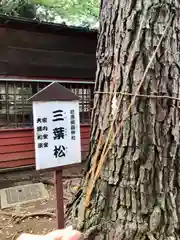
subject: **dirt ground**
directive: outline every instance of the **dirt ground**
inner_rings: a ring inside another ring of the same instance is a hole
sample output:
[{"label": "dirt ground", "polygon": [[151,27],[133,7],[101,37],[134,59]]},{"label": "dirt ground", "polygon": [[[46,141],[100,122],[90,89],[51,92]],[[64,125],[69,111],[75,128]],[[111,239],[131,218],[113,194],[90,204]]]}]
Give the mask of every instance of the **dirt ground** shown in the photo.
[{"label": "dirt ground", "polygon": [[[53,173],[46,173],[40,174],[32,169],[30,170],[26,170],[7,173],[0,173],[0,189],[19,185],[23,185],[31,183],[43,182],[49,194],[49,199],[40,201],[32,202],[27,204],[19,205],[13,208],[9,208],[0,210],[0,239],[3,240],[8,239],[14,240],[23,232],[31,233],[36,234],[44,234],[56,228],[56,224],[55,211],[56,206],[55,193],[53,183]],[[82,174],[84,167],[83,165],[79,165],[78,167],[67,169],[63,172],[64,199],[64,206],[73,198],[74,194],[80,183]],[[42,216],[41,213],[47,213],[47,216]],[[27,216],[30,214],[34,214],[34,216]],[[19,217],[19,215],[24,217]],[[40,215],[38,214],[35,213],[40,213]]]}]

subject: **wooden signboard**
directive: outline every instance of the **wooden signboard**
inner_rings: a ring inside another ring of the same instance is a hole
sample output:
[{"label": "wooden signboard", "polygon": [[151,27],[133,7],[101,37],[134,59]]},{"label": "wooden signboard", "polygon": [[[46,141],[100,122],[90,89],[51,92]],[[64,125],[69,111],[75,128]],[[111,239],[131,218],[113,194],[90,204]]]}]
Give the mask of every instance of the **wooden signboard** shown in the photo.
[{"label": "wooden signboard", "polygon": [[62,175],[62,170],[56,170],[61,167],[81,162],[81,150],[80,131],[79,108],[79,101],[78,97],[58,83],[54,82],[43,89],[29,99],[33,102],[33,117],[34,129],[35,151],[35,156],[36,170],[51,169],[55,169],[56,183],[57,214],[58,228],[64,228],[64,211],[63,198]]}]

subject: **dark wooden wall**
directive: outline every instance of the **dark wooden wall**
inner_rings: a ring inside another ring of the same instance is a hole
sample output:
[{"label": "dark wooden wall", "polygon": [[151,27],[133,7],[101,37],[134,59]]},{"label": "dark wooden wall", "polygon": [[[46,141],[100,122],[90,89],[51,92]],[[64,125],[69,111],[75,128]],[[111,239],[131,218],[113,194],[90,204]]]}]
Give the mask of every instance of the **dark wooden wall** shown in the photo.
[{"label": "dark wooden wall", "polygon": [[[15,77],[18,79],[25,80],[29,78],[40,79],[48,78],[50,80],[57,79],[82,80],[95,81],[96,61],[96,55],[97,33],[92,31],[88,31],[84,29],[76,28],[70,28],[66,26],[54,25],[32,22],[27,22],[23,20],[11,19],[0,16],[0,78],[8,79],[8,77]],[[0,129],[0,169],[16,168],[24,166],[34,165],[35,159],[33,129]],[[90,135],[90,125],[81,125],[81,134],[82,160],[86,157],[88,152]]]},{"label": "dark wooden wall", "polygon": [[45,77],[52,78],[65,78],[84,79],[95,80],[96,63],[96,58],[95,56],[97,40],[97,33],[95,32],[86,31],[83,29],[69,28],[65,26],[58,25],[38,24],[34,22],[25,22],[17,20],[5,21],[5,19],[0,16],[0,75],[10,76],[33,77],[41,78]]}]

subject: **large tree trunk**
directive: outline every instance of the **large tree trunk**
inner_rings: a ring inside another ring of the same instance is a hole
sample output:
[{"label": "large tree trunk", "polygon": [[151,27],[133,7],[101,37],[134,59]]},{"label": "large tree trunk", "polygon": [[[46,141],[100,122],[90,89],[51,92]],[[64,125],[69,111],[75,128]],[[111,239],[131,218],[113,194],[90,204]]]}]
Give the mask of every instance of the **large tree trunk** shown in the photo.
[{"label": "large tree trunk", "polygon": [[[97,70],[95,90],[94,107],[92,117],[91,148],[88,167],[82,188],[78,193],[70,209],[75,226],[82,231],[86,232],[88,236],[99,239],[122,239],[126,240],[135,239],[166,239],[171,240],[180,238],[180,158],[179,143],[180,139],[179,132],[179,101],[175,98],[180,98],[180,1],[176,0],[113,0],[104,0],[101,9],[99,39],[97,49]],[[117,115],[114,109],[112,113],[112,99],[117,98],[118,113],[112,129],[112,134],[109,133],[113,119]],[[107,155],[102,159],[104,145],[108,139],[109,134],[109,150]],[[152,63],[149,63],[154,51],[156,51]],[[134,103],[128,113],[127,109],[130,103]],[[128,95],[120,95],[119,92],[133,93]],[[133,97],[139,87],[138,96]],[[121,129],[121,119],[124,119]],[[146,77],[142,78],[146,70]],[[110,93],[115,90],[116,94]],[[97,174],[100,168],[100,175]]]}]

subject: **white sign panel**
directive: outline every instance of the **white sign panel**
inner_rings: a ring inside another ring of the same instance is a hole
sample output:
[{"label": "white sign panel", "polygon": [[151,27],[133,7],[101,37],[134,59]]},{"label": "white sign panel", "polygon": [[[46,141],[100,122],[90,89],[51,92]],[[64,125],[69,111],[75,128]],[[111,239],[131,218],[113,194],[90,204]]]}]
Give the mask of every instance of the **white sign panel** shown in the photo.
[{"label": "white sign panel", "polygon": [[35,147],[36,169],[38,170],[57,167],[81,162],[81,150],[80,131],[79,108],[79,101],[53,101],[51,102],[33,102],[33,111],[34,131]]}]

